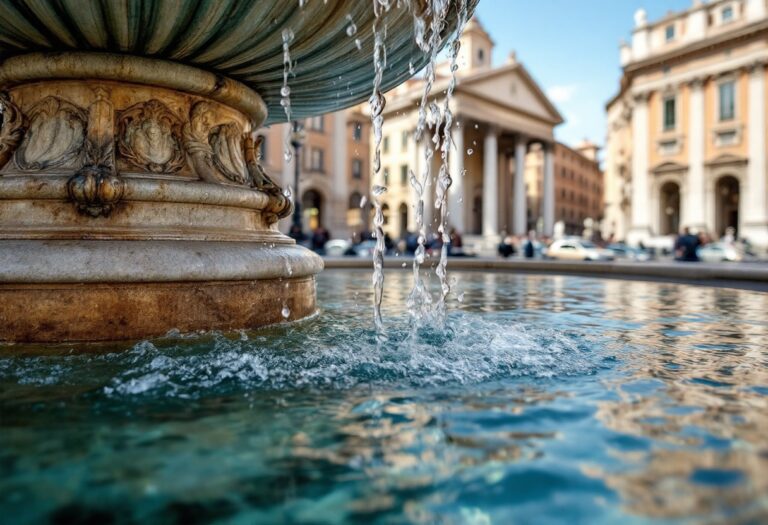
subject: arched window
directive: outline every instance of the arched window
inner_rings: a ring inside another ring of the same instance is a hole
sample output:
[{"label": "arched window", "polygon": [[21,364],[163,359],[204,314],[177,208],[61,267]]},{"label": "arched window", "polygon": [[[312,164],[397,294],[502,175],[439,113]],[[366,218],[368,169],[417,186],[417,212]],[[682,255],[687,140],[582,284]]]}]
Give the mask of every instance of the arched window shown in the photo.
[{"label": "arched window", "polygon": [[667,182],[661,187],[660,194],[660,233],[663,235],[669,235],[678,234],[680,227],[680,190],[678,184],[671,182]]},{"label": "arched window", "polygon": [[[734,237],[738,236],[739,211],[740,197],[740,185],[738,179],[732,176],[728,175],[718,179],[715,190],[716,208],[716,221],[717,235],[722,237],[728,233],[732,233]],[[728,231],[732,228],[732,232]]]}]

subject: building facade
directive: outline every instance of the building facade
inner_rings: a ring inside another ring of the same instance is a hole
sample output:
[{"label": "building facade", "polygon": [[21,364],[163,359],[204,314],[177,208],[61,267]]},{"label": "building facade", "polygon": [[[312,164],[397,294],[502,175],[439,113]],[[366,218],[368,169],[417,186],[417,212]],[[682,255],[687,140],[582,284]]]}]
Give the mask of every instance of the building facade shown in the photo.
[{"label": "building facade", "polygon": [[[458,125],[452,130],[455,147],[451,153],[450,169],[453,182],[448,195],[449,225],[460,232],[469,248],[478,251],[493,249],[503,233],[522,235],[533,229],[551,237],[562,210],[572,226],[586,214],[598,217],[600,213],[587,208],[597,202],[602,209],[602,182],[594,184],[596,165],[579,152],[558,144],[554,138],[554,128],[564,120],[514,54],[501,67],[492,67],[491,59],[494,43],[476,18],[472,18],[465,29],[458,59],[457,83],[450,108]],[[409,180],[412,171],[420,181],[426,169],[426,148],[435,148],[427,136],[418,143],[413,139],[418,120],[418,108],[424,87],[422,79],[413,79],[388,93],[381,153],[382,167],[379,178],[372,183],[386,186],[389,190],[381,197],[385,219],[385,230],[393,239],[415,229],[414,192]],[[425,220],[431,231],[435,231],[438,219],[434,206],[435,188],[429,185],[425,190]],[[439,94],[435,100],[439,104],[450,79],[447,63],[436,68],[437,74],[432,93]],[[435,151],[431,161],[432,175],[436,174],[440,165],[439,151]],[[556,174],[564,169],[574,178],[560,180]],[[565,197],[558,198],[560,185],[569,186]],[[581,203],[571,207],[570,200]]]},{"label": "building facade", "polygon": [[607,104],[608,126],[606,149],[605,216],[602,235],[626,240],[632,244],[654,244],[686,227],[718,237],[730,230],[764,250],[768,245],[767,97],[768,27],[768,6],[766,0],[715,0],[704,2],[696,0],[687,11],[670,14],[655,22],[649,22],[643,9],[636,12],[632,43],[621,45],[621,63],[623,71],[619,93]]},{"label": "building facade", "polygon": [[[297,200],[301,205],[303,232],[308,233],[320,226],[326,228],[334,238],[351,238],[369,229],[370,208],[361,199],[368,194],[370,186],[370,119],[358,107],[302,120],[304,130],[304,141],[299,154],[301,164]],[[264,138],[261,152],[263,165],[269,174],[280,181],[281,187],[295,186],[295,157],[285,161],[284,151],[291,129],[290,124],[278,124],[261,131]],[[292,219],[286,219],[281,222],[281,230],[288,232]]]},{"label": "building facade", "polygon": [[[581,235],[585,229],[592,229],[592,224],[597,224],[603,219],[603,175],[598,158],[599,146],[585,140],[573,148],[559,142],[555,143],[554,161],[555,213],[555,237],[559,234],[570,235]],[[528,154],[526,160],[526,175],[525,179],[527,199],[528,221],[528,230],[541,230],[541,225],[536,223],[537,219],[542,216],[541,203],[541,193],[544,175],[544,153],[541,147],[535,146]]]}]

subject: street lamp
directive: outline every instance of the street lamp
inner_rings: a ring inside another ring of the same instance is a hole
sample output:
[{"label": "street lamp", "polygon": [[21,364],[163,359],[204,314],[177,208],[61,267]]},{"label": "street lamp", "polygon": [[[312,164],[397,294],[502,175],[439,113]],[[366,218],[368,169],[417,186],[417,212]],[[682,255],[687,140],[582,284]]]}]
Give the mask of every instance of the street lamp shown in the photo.
[{"label": "street lamp", "polygon": [[306,137],[302,124],[297,120],[293,120],[291,129],[290,142],[294,151],[294,161],[295,165],[294,178],[294,208],[292,220],[292,226],[289,235],[298,242],[304,241],[304,236],[302,230],[301,201],[299,185],[301,161],[300,160],[300,150]]}]

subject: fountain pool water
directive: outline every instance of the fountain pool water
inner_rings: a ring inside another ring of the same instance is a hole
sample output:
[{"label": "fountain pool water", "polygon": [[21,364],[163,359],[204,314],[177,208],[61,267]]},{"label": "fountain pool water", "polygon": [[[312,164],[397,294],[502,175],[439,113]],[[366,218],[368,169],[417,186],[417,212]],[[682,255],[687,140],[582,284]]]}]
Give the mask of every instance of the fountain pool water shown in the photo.
[{"label": "fountain pool water", "polygon": [[388,273],[384,296],[386,341],[382,342],[359,304],[371,304],[369,272],[327,272],[317,277],[322,316],[230,337],[211,334],[139,342],[126,352],[114,347],[84,355],[61,345],[55,355],[36,356],[28,347],[7,346],[0,357],[0,516],[14,516],[14,523],[214,522],[219,523],[586,523],[707,522],[756,523],[768,517],[768,348],[768,295],[750,291],[631,281],[455,272],[464,302],[450,301],[448,332],[423,327],[414,333],[404,304],[412,280],[408,271]]}]

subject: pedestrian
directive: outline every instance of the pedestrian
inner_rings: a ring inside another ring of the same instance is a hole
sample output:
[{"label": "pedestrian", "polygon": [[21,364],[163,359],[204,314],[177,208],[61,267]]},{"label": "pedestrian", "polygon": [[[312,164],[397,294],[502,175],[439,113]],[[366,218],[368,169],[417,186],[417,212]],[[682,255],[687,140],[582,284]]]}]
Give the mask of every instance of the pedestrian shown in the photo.
[{"label": "pedestrian", "polygon": [[688,227],[685,227],[681,235],[677,239],[674,246],[675,254],[675,259],[679,261],[690,262],[698,262],[699,260],[697,250],[702,243],[699,237],[691,233]]}]

